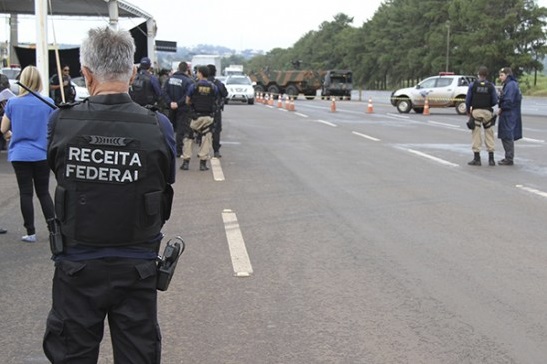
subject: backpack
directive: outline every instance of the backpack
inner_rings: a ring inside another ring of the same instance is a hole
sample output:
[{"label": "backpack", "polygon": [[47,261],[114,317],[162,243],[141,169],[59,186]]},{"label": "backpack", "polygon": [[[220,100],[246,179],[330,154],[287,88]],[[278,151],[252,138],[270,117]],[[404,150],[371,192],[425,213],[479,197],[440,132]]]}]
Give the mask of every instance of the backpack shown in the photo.
[{"label": "backpack", "polygon": [[144,72],[137,74],[130,88],[129,93],[130,96],[133,101],[142,106],[150,105],[154,105],[155,101],[154,92],[152,88],[151,77],[148,73]]}]

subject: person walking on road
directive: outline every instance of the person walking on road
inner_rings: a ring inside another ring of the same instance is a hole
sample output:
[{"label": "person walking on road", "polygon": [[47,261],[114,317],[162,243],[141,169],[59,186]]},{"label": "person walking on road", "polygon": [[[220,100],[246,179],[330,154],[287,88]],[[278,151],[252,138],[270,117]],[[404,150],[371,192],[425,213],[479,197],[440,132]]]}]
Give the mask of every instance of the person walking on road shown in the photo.
[{"label": "person walking on road", "polygon": [[478,79],[469,86],[466,98],[466,102],[467,114],[471,116],[474,120],[474,124],[471,125],[472,129],[472,150],[474,153],[474,159],[468,163],[469,165],[480,166],[481,164],[480,152],[482,144],[482,138],[481,127],[484,128],[485,143],[489,156],[489,166],[495,166],[494,156],[495,144],[494,132],[493,127],[495,123],[495,115],[492,108],[498,103],[498,96],[494,85],[485,78],[488,76],[488,70],[486,66],[481,66],[478,71]]},{"label": "person walking on road", "polygon": [[172,125],[165,115],[145,108],[132,101],[128,93],[130,83],[136,72],[133,62],[135,43],[129,31],[114,30],[107,26],[90,30],[80,49],[80,62],[90,96],[83,103],[55,111],[50,117],[48,159],[57,181],[55,206],[57,217],[55,228],[63,238],[51,245],[55,269],[52,290],[52,307],[48,315],[43,344],[44,353],[52,363],[97,364],[104,331],[104,320],[108,316],[114,363],[159,364],[161,359],[161,336],[157,314],[157,257],[163,235],[161,230],[171,211],[176,170],[175,141]]},{"label": "person walking on road", "polygon": [[[54,218],[54,206],[49,191],[50,170],[47,161],[47,131],[48,119],[53,109],[25,89],[21,88],[19,96],[10,98],[7,102],[1,124],[1,131],[9,142],[8,158],[14,169],[20,194],[20,205],[26,231],[26,235],[22,236],[21,240],[30,243],[36,242],[36,235],[33,198],[33,194],[35,189],[44,216],[46,220]],[[39,70],[33,66],[26,66],[21,73],[20,82],[34,92],[39,92],[43,89]],[[45,97],[52,105],[53,99]]]},{"label": "person walking on road", "polygon": [[505,158],[498,162],[499,165],[509,166],[514,164],[514,141],[518,140],[522,138],[522,124],[521,109],[522,95],[518,84],[510,67],[503,67],[499,73],[499,78],[503,85],[499,102],[499,114],[498,137],[502,142],[503,147],[505,151]]}]

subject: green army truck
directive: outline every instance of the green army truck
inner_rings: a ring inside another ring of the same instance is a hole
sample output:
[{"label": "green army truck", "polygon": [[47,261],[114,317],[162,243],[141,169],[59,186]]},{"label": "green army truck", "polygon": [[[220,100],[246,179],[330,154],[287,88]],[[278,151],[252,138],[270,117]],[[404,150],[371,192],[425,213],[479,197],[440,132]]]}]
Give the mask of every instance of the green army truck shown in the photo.
[{"label": "green army truck", "polygon": [[352,71],[348,70],[328,70],[323,73],[323,76],[321,90],[321,98],[339,97],[345,99],[350,100],[353,86],[352,83]]},{"label": "green army truck", "polygon": [[308,99],[314,99],[322,84],[322,75],[320,71],[305,70],[272,71],[266,69],[259,71],[251,71],[249,75],[254,85],[255,92],[272,94],[276,99],[280,95],[285,94],[296,98],[299,94],[303,94]]}]

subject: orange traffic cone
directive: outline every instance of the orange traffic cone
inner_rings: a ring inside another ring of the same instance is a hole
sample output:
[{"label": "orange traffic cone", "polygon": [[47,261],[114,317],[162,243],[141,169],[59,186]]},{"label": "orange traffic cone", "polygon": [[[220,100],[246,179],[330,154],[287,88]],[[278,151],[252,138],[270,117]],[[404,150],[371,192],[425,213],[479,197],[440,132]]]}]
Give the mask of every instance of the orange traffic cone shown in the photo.
[{"label": "orange traffic cone", "polygon": [[269,106],[273,106],[274,104],[274,96],[271,92],[269,95],[269,99],[268,104]]},{"label": "orange traffic cone", "polygon": [[290,98],[289,111],[295,111],[295,107],[294,100],[292,97]]},{"label": "orange traffic cone", "polygon": [[373,113],[373,109],[372,98],[369,98],[368,102],[367,113]]},{"label": "orange traffic cone", "polygon": [[282,108],[283,104],[282,106],[282,95],[280,94],[279,93],[278,98],[277,107],[280,108]]},{"label": "orange traffic cone", "polygon": [[429,104],[429,102],[427,98],[426,97],[423,111],[423,115],[427,115],[426,116],[430,115]]},{"label": "orange traffic cone", "polygon": [[330,111],[332,112],[336,112],[336,104],[335,99],[333,96],[331,99],[331,104]]}]

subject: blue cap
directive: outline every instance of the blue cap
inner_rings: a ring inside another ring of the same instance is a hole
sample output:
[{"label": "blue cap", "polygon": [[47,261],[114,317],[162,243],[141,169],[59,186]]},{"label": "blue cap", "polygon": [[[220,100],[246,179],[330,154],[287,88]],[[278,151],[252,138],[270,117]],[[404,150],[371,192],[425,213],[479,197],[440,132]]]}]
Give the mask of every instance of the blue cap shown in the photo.
[{"label": "blue cap", "polygon": [[147,57],[143,57],[140,62],[140,66],[143,68],[148,69],[151,65],[151,60]]}]

